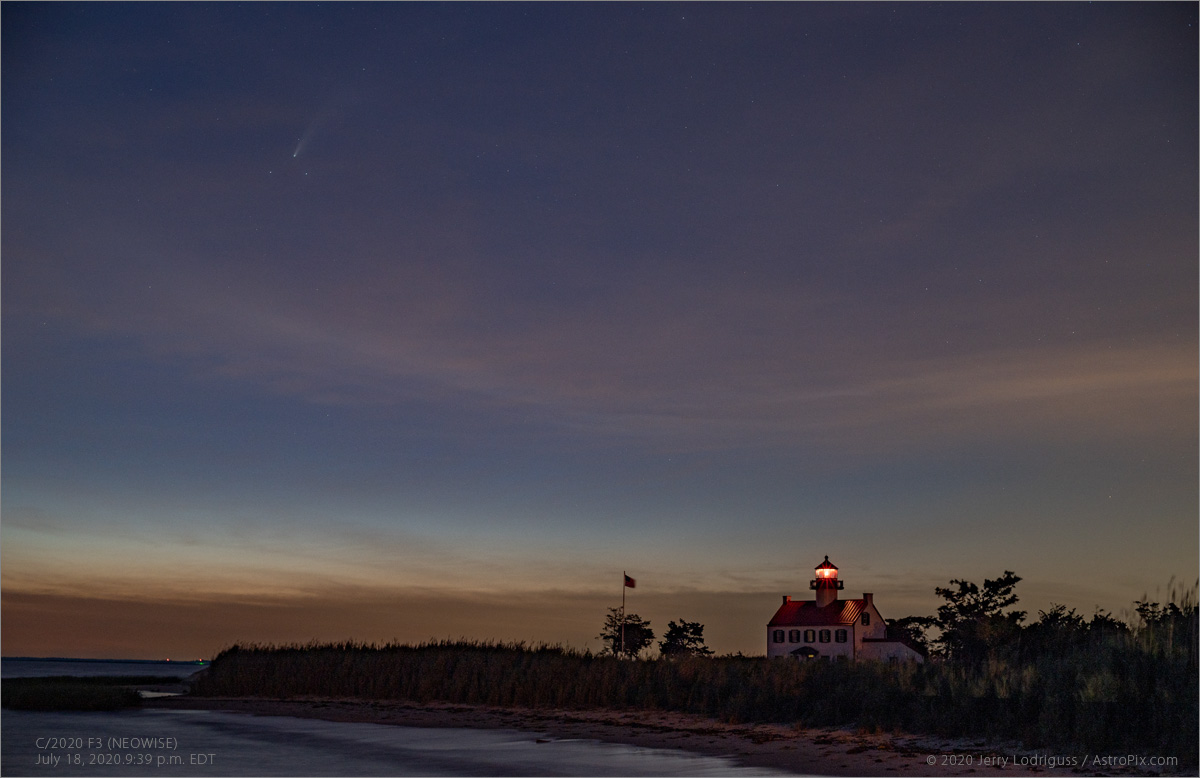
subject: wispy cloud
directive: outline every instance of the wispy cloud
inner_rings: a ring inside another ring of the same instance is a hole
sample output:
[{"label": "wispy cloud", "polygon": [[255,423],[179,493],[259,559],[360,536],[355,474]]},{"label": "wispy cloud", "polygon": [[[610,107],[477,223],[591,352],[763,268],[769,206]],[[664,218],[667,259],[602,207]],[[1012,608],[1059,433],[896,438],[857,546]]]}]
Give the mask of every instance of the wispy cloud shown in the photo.
[{"label": "wispy cloud", "polygon": [[[149,356],[181,360],[203,374],[307,402],[345,406],[383,406],[417,400],[511,418],[532,415],[545,424],[659,444],[703,447],[804,440],[836,445],[837,440],[905,437],[906,445],[1020,434],[1095,437],[1177,435],[1195,415],[1197,361],[1194,340],[1125,342],[1114,336],[1062,337],[1023,346],[1003,345],[980,338],[943,348],[919,311],[892,307],[906,334],[898,341],[876,313],[815,290],[656,285],[600,295],[588,303],[562,308],[557,301],[530,301],[526,314],[513,316],[506,301],[429,268],[342,280],[340,288],[280,293],[234,276],[201,281],[190,272],[173,280],[184,291],[164,292],[166,303],[131,311],[113,325],[118,332],[138,333]],[[1013,316],[1029,310],[1030,301],[1015,300]]]}]

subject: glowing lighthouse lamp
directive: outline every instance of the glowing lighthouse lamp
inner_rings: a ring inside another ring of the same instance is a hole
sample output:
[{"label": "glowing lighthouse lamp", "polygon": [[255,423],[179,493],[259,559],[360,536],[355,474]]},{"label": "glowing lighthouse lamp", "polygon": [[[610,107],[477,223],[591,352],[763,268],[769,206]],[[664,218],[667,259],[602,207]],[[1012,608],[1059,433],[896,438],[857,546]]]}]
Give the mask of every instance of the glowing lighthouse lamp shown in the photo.
[{"label": "glowing lighthouse lamp", "polygon": [[816,607],[823,607],[837,600],[837,592],[845,587],[843,582],[838,579],[838,568],[830,562],[827,555],[822,563],[815,570],[815,579],[810,582],[810,589],[816,590]]}]

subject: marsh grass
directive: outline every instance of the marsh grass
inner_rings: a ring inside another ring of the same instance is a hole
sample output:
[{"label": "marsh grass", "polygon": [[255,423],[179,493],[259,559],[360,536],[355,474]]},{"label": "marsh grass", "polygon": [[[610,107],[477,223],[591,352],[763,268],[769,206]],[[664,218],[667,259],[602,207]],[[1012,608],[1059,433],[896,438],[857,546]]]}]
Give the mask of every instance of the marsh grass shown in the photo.
[{"label": "marsh grass", "polygon": [[872,731],[901,731],[955,737],[984,737],[1021,740],[1028,747],[1081,747],[1104,753],[1148,753],[1177,756],[1183,764],[1197,763],[1197,674],[1195,645],[1164,647],[1131,634],[1115,635],[1032,658],[993,661],[969,666],[950,663],[902,664],[819,662],[743,657],[626,660],[557,646],[447,641],[413,645],[324,644],[235,646],[221,653],[193,686],[193,695],[282,697],[323,696],[544,708],[661,710],[699,714],[737,723],[785,723],[803,726],[853,726]]},{"label": "marsh grass", "polygon": [[45,677],[4,679],[0,685],[0,706],[11,709],[43,711],[105,711],[139,706],[142,698],[132,686],[157,684],[178,683],[179,679],[172,676],[94,677],[55,676]]}]

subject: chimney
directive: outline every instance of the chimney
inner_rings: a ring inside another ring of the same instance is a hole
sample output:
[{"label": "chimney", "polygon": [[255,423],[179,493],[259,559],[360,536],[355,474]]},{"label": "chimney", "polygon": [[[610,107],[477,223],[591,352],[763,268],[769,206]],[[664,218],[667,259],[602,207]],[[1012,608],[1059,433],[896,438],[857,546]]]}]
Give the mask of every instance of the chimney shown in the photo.
[{"label": "chimney", "polygon": [[782,599],[783,604],[787,604],[791,602],[791,597],[788,595],[784,595],[783,594]]},{"label": "chimney", "polygon": [[865,606],[870,607],[873,603],[873,593],[863,593],[863,599],[865,602]]}]

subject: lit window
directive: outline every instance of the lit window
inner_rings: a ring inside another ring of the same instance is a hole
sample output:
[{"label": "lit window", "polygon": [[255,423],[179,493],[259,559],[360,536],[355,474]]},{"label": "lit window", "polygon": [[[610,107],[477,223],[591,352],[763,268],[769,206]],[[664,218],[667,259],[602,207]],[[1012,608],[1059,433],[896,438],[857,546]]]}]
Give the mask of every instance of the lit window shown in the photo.
[{"label": "lit window", "polygon": [[843,643],[847,642],[847,630],[843,629],[838,629],[835,633],[835,641],[839,643]]},{"label": "lit window", "polygon": [[815,630],[809,629],[804,631],[804,642],[808,643],[812,643],[816,641],[816,634]]},{"label": "lit window", "polygon": [[831,642],[831,631],[827,629],[819,630],[819,641],[822,643],[826,643]]},{"label": "lit window", "polygon": [[776,643],[784,643],[784,630],[775,630],[773,633],[773,641]]}]

